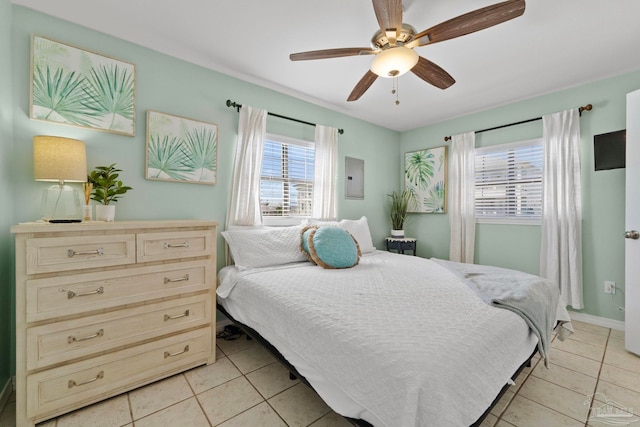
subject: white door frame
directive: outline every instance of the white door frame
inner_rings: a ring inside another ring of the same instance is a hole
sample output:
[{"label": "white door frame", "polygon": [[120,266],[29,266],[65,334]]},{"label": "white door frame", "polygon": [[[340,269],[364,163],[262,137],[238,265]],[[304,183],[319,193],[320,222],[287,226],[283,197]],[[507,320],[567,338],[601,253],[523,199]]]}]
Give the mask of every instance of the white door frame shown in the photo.
[{"label": "white door frame", "polygon": [[[640,90],[627,94],[627,107],[626,166],[626,194],[625,223],[626,235],[633,230],[640,230]],[[625,345],[626,349],[640,356],[640,239],[626,238],[625,243]]]}]

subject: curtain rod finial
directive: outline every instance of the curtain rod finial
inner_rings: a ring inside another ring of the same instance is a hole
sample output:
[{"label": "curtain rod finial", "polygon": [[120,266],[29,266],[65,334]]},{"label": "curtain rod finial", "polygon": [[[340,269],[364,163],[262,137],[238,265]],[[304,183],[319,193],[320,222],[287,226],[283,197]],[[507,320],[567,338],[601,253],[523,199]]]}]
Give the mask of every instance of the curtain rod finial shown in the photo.
[{"label": "curtain rod finial", "polygon": [[579,114],[581,117],[582,112],[585,111],[591,111],[593,107],[592,104],[586,104],[588,105],[579,107],[578,112],[579,110]]},{"label": "curtain rod finial", "polygon": [[236,108],[237,111],[239,112],[239,111],[242,106],[241,104],[238,104],[234,101],[230,101],[232,100],[227,99],[226,104],[227,107],[231,107]]},{"label": "curtain rod finial", "polygon": [[445,142],[447,142],[451,140],[451,136],[445,136],[444,139]]}]

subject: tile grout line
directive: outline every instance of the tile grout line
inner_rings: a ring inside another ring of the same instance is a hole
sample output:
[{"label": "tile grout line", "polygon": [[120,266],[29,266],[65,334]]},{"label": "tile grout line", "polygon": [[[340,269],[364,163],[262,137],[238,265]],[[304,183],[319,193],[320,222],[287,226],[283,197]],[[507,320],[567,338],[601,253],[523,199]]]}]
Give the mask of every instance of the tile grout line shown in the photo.
[{"label": "tile grout line", "polygon": [[[290,426],[289,425],[280,414],[270,403],[267,398],[263,395],[243,372],[243,376],[245,379],[262,398],[264,400],[251,408],[260,405],[262,403],[266,403],[282,421],[286,426]],[[290,389],[292,387],[289,387],[277,394],[276,395],[281,393],[285,391]],[[265,367],[263,367],[247,373],[254,372]],[[242,412],[247,412],[250,408]],[[268,364],[264,366],[268,366],[272,364]],[[272,363],[278,363],[277,361]]]},{"label": "tile grout line", "polygon": [[[498,425],[502,421],[502,417],[506,412],[514,400],[518,395],[518,394],[523,387],[526,382],[532,374],[534,369],[541,362],[541,358],[534,362],[532,356],[531,363],[531,369],[526,375],[520,386],[515,390],[513,397],[509,401],[505,407],[497,416],[496,423],[495,421],[494,427]],[[504,422],[512,424],[505,420],[504,420]]]},{"label": "tile grout line", "polygon": [[600,364],[595,386],[591,398],[589,409],[587,414],[587,418],[585,421],[585,427],[588,427],[588,425],[592,410],[595,399],[596,391],[597,391],[603,366],[607,351],[609,342],[611,335],[611,330],[610,327],[608,332],[605,347]]},{"label": "tile grout line", "polygon": [[[240,370],[239,366],[236,365],[226,352],[222,348],[218,347],[220,350],[234,367],[240,372],[241,376],[245,379],[258,394],[263,400],[257,404],[239,413],[228,419],[223,421],[224,422],[228,421],[241,414],[246,412],[251,409],[254,408],[262,403],[266,403],[274,412],[283,423],[288,427],[289,425],[282,417],[278,411],[272,406],[268,400],[255,386],[249,379],[246,375],[259,370],[274,363],[278,363],[277,359],[273,362],[261,367],[245,373]],[[288,387],[272,396],[270,397],[272,398],[280,394],[294,386],[295,384],[290,387]],[[247,349],[245,349],[234,353],[239,353]],[[215,427],[212,423],[208,420],[211,426]],[[237,377],[233,379],[241,378]],[[228,383],[228,381],[224,383]]]},{"label": "tile grout line", "polygon": [[[131,401],[130,392],[127,392],[126,394],[130,417],[132,426],[135,427],[135,422],[133,414],[132,406]],[[57,423],[57,419],[56,417],[56,421]]]},{"label": "tile grout line", "polygon": [[[191,390],[193,395],[192,397],[196,399],[195,400],[197,404],[205,418],[210,427],[214,426],[203,407],[199,399],[198,400],[198,395],[189,381],[184,372],[180,374],[183,375],[186,382],[188,386]],[[217,356],[216,358],[216,362],[218,360]]]},{"label": "tile grout line", "polygon": [[[501,420],[508,423],[508,421],[502,419],[503,414],[507,411],[508,408],[512,403],[524,386],[526,382],[532,375],[535,368],[540,362],[541,357],[532,368],[521,385],[516,392],[505,408],[500,414],[494,425],[494,427],[498,425]],[[521,397],[535,403],[548,409],[549,410],[574,420],[580,422],[580,420],[578,420],[569,415],[552,408],[548,407],[548,406],[522,395],[519,397]],[[570,391],[575,391],[554,383],[545,379],[533,376],[538,379],[563,388]],[[606,351],[606,346],[605,346],[601,362],[600,363],[600,371],[604,360],[604,355]],[[585,427],[587,427],[591,407],[590,406],[585,423]],[[596,389],[600,373],[599,370],[598,377],[596,380]],[[552,340],[553,343],[557,338],[557,333]],[[609,334],[607,334],[607,344],[610,331],[609,329]],[[567,352],[573,354],[575,353]],[[577,370],[573,372],[578,372]],[[556,349],[560,351],[562,350]],[[592,399],[593,402],[593,396]]]},{"label": "tile grout line", "polygon": [[[201,394],[228,383],[241,377],[245,377],[246,378],[244,374],[239,368],[232,360],[226,352],[216,345],[216,348],[220,349],[226,359],[231,363],[234,368],[236,368],[241,375],[224,382],[199,393]],[[228,419],[222,421],[221,423],[215,424],[210,420],[199,399],[198,400],[198,396],[192,388],[193,393],[198,405],[203,413],[207,421],[211,427],[215,427],[215,426],[230,420],[251,408],[234,415]],[[191,387],[191,385],[187,379],[188,386]],[[216,361],[220,360],[216,356]]]},{"label": "tile grout line", "polygon": [[[562,415],[563,416],[574,420],[580,422],[580,421],[575,418],[556,409],[550,407],[525,396],[521,395],[520,398],[526,399],[539,405],[549,410]],[[539,380],[544,381],[555,386],[558,386],[567,390],[575,392],[575,390],[572,390],[561,385],[556,384],[543,378],[535,376],[534,377]],[[526,383],[524,381],[518,390],[518,394]],[[552,342],[559,339],[557,333],[552,340]],[[533,373],[533,368],[526,379],[527,381]],[[542,362],[542,358],[535,364],[537,365]],[[512,402],[515,398],[517,394],[516,394],[508,406],[510,406]],[[577,370],[573,372],[578,372]],[[555,349],[558,350],[560,349]],[[570,353],[573,354],[575,353]],[[558,366],[560,365],[555,365]],[[596,383],[597,385],[597,380]],[[588,415],[587,418],[588,420]],[[585,426],[586,427],[586,423]]]}]

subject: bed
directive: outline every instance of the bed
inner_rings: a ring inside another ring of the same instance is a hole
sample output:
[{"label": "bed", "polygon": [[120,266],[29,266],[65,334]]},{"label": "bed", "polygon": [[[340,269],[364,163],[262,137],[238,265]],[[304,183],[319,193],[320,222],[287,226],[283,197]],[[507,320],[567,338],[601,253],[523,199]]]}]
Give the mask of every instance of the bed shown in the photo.
[{"label": "bed", "polygon": [[[255,333],[282,357],[319,395],[334,411],[348,418],[363,421],[361,425],[386,426],[413,426],[436,425],[469,426],[480,421],[514,376],[537,350],[547,360],[551,329],[559,321],[569,331],[568,315],[561,305],[557,288],[535,276],[509,270],[400,255],[374,249],[364,217],[356,221],[325,225],[342,228],[349,231],[360,250],[357,264],[350,268],[323,268],[308,260],[300,247],[302,227],[250,230],[231,230],[223,233],[236,263],[220,270],[217,297],[219,307],[232,319]],[[497,305],[505,287],[512,283],[518,300],[522,300],[522,290],[532,286],[545,292],[531,310]]]}]

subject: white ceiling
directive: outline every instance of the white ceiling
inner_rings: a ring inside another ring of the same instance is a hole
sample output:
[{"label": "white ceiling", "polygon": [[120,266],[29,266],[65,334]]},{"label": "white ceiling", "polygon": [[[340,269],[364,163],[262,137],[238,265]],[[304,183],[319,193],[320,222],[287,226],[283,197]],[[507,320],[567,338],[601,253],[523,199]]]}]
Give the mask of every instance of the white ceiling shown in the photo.
[{"label": "white ceiling", "polygon": [[[398,131],[404,131],[501,105],[635,70],[640,70],[640,0],[529,0],[523,16],[476,33],[417,49],[418,53],[447,70],[458,82],[444,91],[431,86],[410,73],[398,78],[400,104],[395,106],[395,97],[391,94],[392,80],[379,78],[357,102],[346,102],[347,96],[369,67],[372,56],[351,57],[293,62],[288,57],[290,53],[328,48],[367,47],[378,26],[371,2],[367,0],[231,0],[221,1],[199,0],[112,0],[100,2],[81,0],[13,0],[13,2],[114,36],[311,102]],[[420,31],[461,14],[493,4],[500,0],[404,0],[404,21]]]}]

